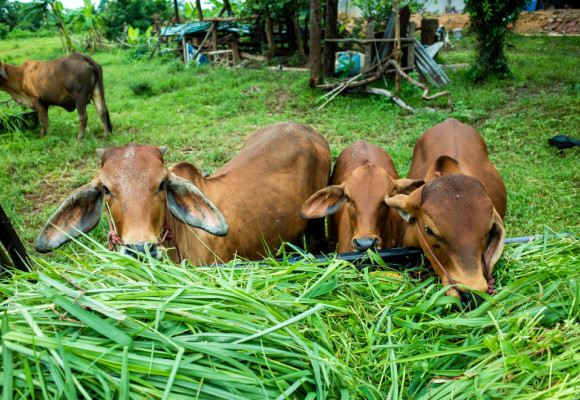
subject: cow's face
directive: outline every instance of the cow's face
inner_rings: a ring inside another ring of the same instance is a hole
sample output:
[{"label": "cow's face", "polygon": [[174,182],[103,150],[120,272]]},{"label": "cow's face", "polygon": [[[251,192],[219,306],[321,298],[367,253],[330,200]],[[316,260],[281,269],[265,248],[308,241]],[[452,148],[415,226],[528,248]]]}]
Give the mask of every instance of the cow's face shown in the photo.
[{"label": "cow's face", "polygon": [[[481,183],[475,178],[459,174],[450,174],[433,179],[408,196],[400,195],[387,199],[387,204],[394,208],[411,224],[405,238],[420,246],[444,285],[450,285],[448,277],[438,264],[438,260],[454,282],[486,293],[488,287],[482,261],[484,257],[490,272],[502,253],[505,236],[505,232],[502,221]],[[459,298],[463,306],[477,305],[482,301],[481,297],[460,287],[448,289],[447,294]],[[431,250],[437,259],[434,260]]]},{"label": "cow's face", "polygon": [[[370,249],[382,249],[382,235],[386,227],[387,216],[389,209],[384,201],[385,197],[401,193],[409,193],[421,185],[423,181],[404,179],[396,180],[390,177],[384,169],[372,164],[366,164],[355,169],[345,182],[340,185],[335,185],[322,189],[313,195],[301,206],[300,216],[305,219],[317,218],[333,214],[342,207],[346,207],[351,235],[346,243],[339,243],[339,252],[357,251],[361,252]],[[339,230],[345,228],[339,226]]]},{"label": "cow's face", "polygon": [[38,237],[36,244],[37,250],[43,252],[55,249],[73,238],[91,230],[98,224],[103,206],[108,207],[118,235],[124,244],[121,251],[134,255],[138,252],[148,252],[155,257],[160,257],[161,253],[157,251],[157,244],[164,225],[166,206],[175,218],[189,225],[203,229],[211,233],[222,236],[227,233],[227,225],[221,214],[211,202],[190,182],[171,173],[163,164],[164,147],[130,145],[102,150],[97,150],[102,162],[101,170],[91,183],[80,188],[69,197],[51,218]]},{"label": "cow's face", "polygon": [[108,207],[118,235],[126,246],[123,251],[130,247],[141,250],[155,242],[162,230],[165,216],[166,188],[169,177],[168,170],[164,167],[162,158],[165,148],[159,148],[152,146],[139,146],[129,145],[103,150],[98,150],[102,163],[101,171],[98,178],[104,197],[105,206]]},{"label": "cow's face", "polygon": [[5,86],[6,81],[7,83],[8,78],[4,66],[4,62],[3,64],[0,60],[0,90],[2,90]]}]

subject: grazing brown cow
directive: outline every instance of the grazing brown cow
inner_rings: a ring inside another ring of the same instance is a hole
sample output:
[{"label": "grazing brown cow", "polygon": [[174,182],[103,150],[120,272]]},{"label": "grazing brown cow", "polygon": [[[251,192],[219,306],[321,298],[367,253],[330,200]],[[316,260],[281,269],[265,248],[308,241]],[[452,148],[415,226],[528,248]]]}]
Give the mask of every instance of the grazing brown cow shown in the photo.
[{"label": "grazing brown cow", "polygon": [[332,185],[320,190],[311,196],[301,207],[300,216],[305,219],[329,216],[328,221],[329,243],[333,247],[338,239],[337,253],[396,247],[398,241],[401,226],[403,222],[395,210],[387,206],[384,201],[385,197],[403,193],[408,194],[423,184],[423,180],[400,179],[391,158],[384,149],[358,139],[354,144],[346,148],[339,156],[336,162],[331,180]]},{"label": "grazing brown cow", "polygon": [[87,124],[86,106],[92,99],[104,126],[104,137],[107,137],[112,128],[105,101],[102,69],[100,65],[87,55],[74,53],[57,59],[45,62],[39,61],[25,61],[21,66],[15,66],[0,62],[0,90],[6,91],[17,103],[37,110],[42,126],[41,131],[41,137],[48,132],[48,107],[52,105],[60,106],[70,112],[78,109],[80,124],[77,139],[82,138]]},{"label": "grazing brown cow", "polygon": [[[76,190],[60,207],[42,230],[36,242],[37,251],[44,252],[55,249],[84,232],[92,230],[99,222],[104,202],[109,208],[119,236],[126,245],[123,251],[131,253],[135,250],[160,257],[157,240],[167,217],[181,255],[197,265],[225,262],[237,256],[255,260],[265,255],[264,246],[276,250],[282,241],[295,242],[300,240],[307,227],[307,222],[299,217],[300,205],[313,193],[327,184],[330,172],[331,158],[328,144],[322,135],[310,127],[292,122],[285,122],[262,127],[249,136],[242,150],[211,177],[204,178],[192,164],[184,162],[165,168],[163,162],[164,148],[131,144],[99,151],[102,163],[101,172],[88,184]],[[324,220],[308,221],[308,228],[319,229],[312,234],[324,236]],[[177,259],[174,251],[172,258]]]},{"label": "grazing brown cow", "polygon": [[[489,160],[486,144],[476,130],[451,118],[427,130],[417,141],[408,178],[425,179],[426,184],[409,195],[399,195],[387,198],[387,204],[397,209],[401,215],[409,224],[404,235],[403,246],[421,247],[444,285],[460,284],[470,288],[491,293],[491,270],[503,251],[505,235],[502,219],[506,211],[506,189],[501,177]],[[449,288],[448,294],[459,298],[463,306],[476,306],[482,301],[481,297],[460,287]]]}]

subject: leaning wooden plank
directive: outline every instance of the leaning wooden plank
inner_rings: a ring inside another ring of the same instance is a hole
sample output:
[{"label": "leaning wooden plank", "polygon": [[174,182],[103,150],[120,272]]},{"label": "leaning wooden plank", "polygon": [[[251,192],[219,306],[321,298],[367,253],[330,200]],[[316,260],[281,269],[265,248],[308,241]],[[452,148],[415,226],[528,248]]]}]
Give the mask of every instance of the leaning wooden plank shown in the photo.
[{"label": "leaning wooden plank", "polygon": [[[26,251],[18,235],[14,229],[2,207],[0,206],[0,239],[3,245],[11,259],[14,266],[20,270],[24,271],[28,271],[30,270],[29,266],[30,262]],[[3,268],[0,268],[0,273],[3,272]]]}]

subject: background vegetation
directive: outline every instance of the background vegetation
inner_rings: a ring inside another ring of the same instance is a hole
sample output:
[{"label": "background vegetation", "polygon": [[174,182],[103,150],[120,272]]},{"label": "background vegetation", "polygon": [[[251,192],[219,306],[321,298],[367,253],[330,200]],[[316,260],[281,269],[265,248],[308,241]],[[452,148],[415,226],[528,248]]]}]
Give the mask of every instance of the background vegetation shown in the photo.
[{"label": "background vegetation", "polygon": [[[107,101],[114,129],[108,141],[103,141],[103,129],[93,106],[89,107],[89,127],[82,141],[75,141],[79,115],[56,108],[50,109],[51,135],[39,139],[39,128],[10,130],[0,133],[0,202],[36,260],[37,272],[15,275],[0,286],[3,299],[2,358],[6,360],[0,378],[5,393],[15,393],[16,398],[42,398],[43,390],[57,398],[92,396],[113,398],[117,394],[163,398],[165,388],[212,398],[214,380],[201,381],[190,366],[205,365],[220,374],[232,374],[234,381],[252,382],[254,394],[288,392],[290,398],[352,398],[491,399],[574,399],[580,389],[579,266],[578,148],[567,150],[562,158],[545,141],[558,133],[575,137],[580,130],[580,87],[578,65],[580,37],[512,37],[508,52],[513,78],[473,86],[463,70],[449,72],[455,112],[449,113],[442,98],[430,104],[421,100],[419,90],[404,84],[402,97],[419,112],[410,115],[385,98],[354,94],[342,95],[318,112],[322,93],[308,89],[308,73],[251,69],[185,68],[176,59],[137,60],[126,51],[97,52],[93,57],[103,66]],[[414,142],[427,129],[451,116],[476,128],[486,140],[492,161],[507,184],[509,206],[505,221],[508,237],[547,233],[546,240],[508,247],[494,272],[500,294],[472,312],[455,312],[438,281],[421,268],[403,273],[360,271],[341,261],[296,264],[267,262],[259,268],[194,269],[148,259],[142,263],[108,252],[90,240],[105,244],[106,220],[80,244],[66,245],[67,254],[41,256],[33,252],[33,241],[45,221],[71,191],[89,181],[99,170],[96,148],[134,143],[167,145],[166,162],[189,161],[211,173],[237,153],[249,133],[266,124],[288,120],[309,124],[327,136],[334,157],[360,137],[389,151],[402,178],[408,171]],[[49,60],[63,54],[58,37],[10,40],[0,42],[1,61],[18,64],[27,59]],[[474,58],[474,39],[465,36],[454,48],[439,55],[442,64],[468,63]],[[258,345],[249,339],[254,333],[276,327],[277,335],[265,335],[261,347],[273,350],[266,354],[255,348],[234,346],[215,331]],[[85,289],[90,318],[73,300]],[[195,299],[201,289],[220,294],[200,303]],[[255,357],[246,369],[236,363],[237,357]],[[280,357],[281,351],[294,352],[287,360]],[[573,235],[565,237],[552,237],[554,231]],[[124,335],[130,337],[134,346],[131,351]],[[304,370],[303,375],[293,375],[293,368]],[[248,311],[245,319],[235,312]],[[9,96],[0,92],[0,102]]]}]

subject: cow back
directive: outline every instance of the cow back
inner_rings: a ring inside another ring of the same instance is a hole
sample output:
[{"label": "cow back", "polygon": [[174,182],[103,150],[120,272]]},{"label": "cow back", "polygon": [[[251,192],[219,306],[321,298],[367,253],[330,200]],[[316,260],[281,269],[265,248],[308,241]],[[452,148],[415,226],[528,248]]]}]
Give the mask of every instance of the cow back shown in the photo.
[{"label": "cow back", "polygon": [[224,237],[214,236],[198,229],[176,224],[176,237],[185,237],[187,242],[183,246],[197,265],[231,260],[236,254],[242,258],[255,259],[268,254],[266,248],[275,251],[282,241],[297,242],[305,230],[307,222],[298,217],[300,206],[310,195],[327,185],[331,166],[331,156],[327,142],[321,134],[306,125],[290,122],[283,122],[262,127],[250,135],[239,153],[209,178],[203,178],[193,167],[182,164],[172,167],[174,173],[191,181],[213,202],[223,215],[229,227],[229,233]]},{"label": "cow back", "polygon": [[481,182],[501,217],[505,216],[507,197],[505,186],[498,172],[489,159],[487,148],[484,140],[477,131],[453,118],[449,118],[444,122],[434,126],[425,132],[417,141],[414,149],[412,161],[408,177],[415,179],[424,179],[432,165],[442,156],[447,156],[457,161],[458,166],[463,174],[475,177]]}]

